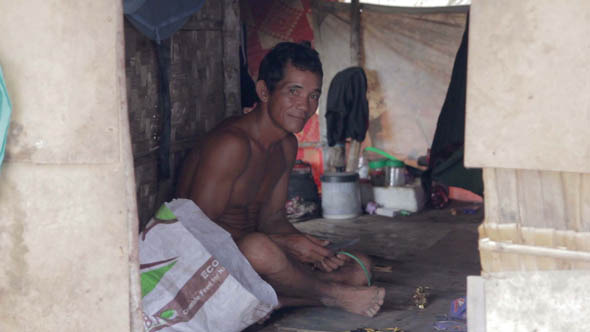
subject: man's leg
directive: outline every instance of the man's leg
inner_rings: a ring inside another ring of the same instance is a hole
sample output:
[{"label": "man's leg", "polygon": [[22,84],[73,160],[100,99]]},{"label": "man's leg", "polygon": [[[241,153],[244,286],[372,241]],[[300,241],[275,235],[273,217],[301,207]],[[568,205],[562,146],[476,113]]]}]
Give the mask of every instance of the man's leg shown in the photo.
[{"label": "man's leg", "polygon": [[335,271],[329,272],[323,272],[317,271],[316,273],[320,279],[327,281],[331,281],[353,286],[367,286],[369,281],[367,277],[368,272],[370,278],[370,273],[372,265],[371,259],[367,256],[361,253],[355,252],[349,252],[359,259],[363,264],[367,272],[363,269],[360,264],[350,257],[345,265]]},{"label": "man's leg", "polygon": [[280,299],[287,299],[285,305],[324,304],[322,305],[339,307],[347,311],[371,317],[377,313],[383,303],[385,292],[384,288],[349,286],[329,279],[325,276],[321,277],[301,264],[292,260],[267,236],[261,233],[252,233],[238,241],[238,246],[254,268],[263,278],[273,286]]},{"label": "man's leg", "polygon": [[[368,279],[362,267],[354,260],[350,259],[344,266],[337,270],[332,272],[324,272],[317,270],[312,271],[313,275],[322,280],[332,282],[340,283],[351,286],[368,286]],[[319,300],[300,298],[292,298],[283,296],[279,298],[282,307],[301,306],[318,306],[323,305]],[[367,256],[361,253],[355,252],[350,252],[355,256],[362,261],[367,271],[371,271],[372,263],[371,259]],[[298,262],[302,269],[310,270],[311,266],[306,265]]]}]

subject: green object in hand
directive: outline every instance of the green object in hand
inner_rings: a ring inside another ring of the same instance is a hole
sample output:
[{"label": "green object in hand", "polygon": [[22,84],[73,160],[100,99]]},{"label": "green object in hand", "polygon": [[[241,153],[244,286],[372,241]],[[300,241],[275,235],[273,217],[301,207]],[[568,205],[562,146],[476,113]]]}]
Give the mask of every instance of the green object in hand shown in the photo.
[{"label": "green object in hand", "polygon": [[337,253],[340,254],[342,254],[347,256],[355,260],[361,267],[364,272],[366,277],[368,281],[368,286],[371,286],[371,274],[366,267],[362,261],[357,257],[350,253],[343,251],[341,251]]}]

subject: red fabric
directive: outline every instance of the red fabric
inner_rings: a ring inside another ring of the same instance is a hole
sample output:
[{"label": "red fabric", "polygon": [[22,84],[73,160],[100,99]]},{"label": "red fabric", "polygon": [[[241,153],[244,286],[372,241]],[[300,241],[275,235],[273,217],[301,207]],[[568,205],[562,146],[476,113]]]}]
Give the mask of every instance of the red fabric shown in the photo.
[{"label": "red fabric", "polygon": [[[299,147],[296,159],[305,161],[311,165],[314,180],[321,193],[321,184],[320,177],[323,173],[323,156],[321,147]],[[300,144],[308,142],[309,143],[316,143],[320,141],[319,122],[318,114],[314,114],[306,124],[302,132],[295,134]]]},{"label": "red fabric", "polygon": [[304,128],[301,132],[296,134],[296,136],[299,142],[320,142],[319,122],[319,118],[317,112],[309,119]]},{"label": "red fabric", "polygon": [[453,200],[478,203],[483,203],[483,197],[472,192],[466,189],[461,188],[459,187],[449,186],[449,198]]},{"label": "red fabric", "polygon": [[[276,0],[272,1],[264,0],[249,0],[243,9],[246,11],[245,18],[248,35],[247,45],[249,70],[253,77],[257,77],[260,62],[270,48],[280,41],[287,41],[298,42],[304,40],[313,41],[313,31],[310,25],[310,0]],[[263,46],[265,40],[267,48]]]},{"label": "red fabric", "polygon": [[[277,43],[283,41],[299,42],[305,40],[313,43],[313,30],[310,24],[311,14],[310,0],[250,0],[243,3],[242,11],[247,28],[247,54],[249,71],[252,77],[257,78],[259,64],[268,51]],[[297,158],[311,164],[314,180],[320,189],[321,187],[320,177],[323,173],[323,162],[322,149],[317,147],[302,147],[298,149]],[[316,113],[310,119],[301,133],[296,135],[300,144],[305,143],[320,143],[319,121]]]}]

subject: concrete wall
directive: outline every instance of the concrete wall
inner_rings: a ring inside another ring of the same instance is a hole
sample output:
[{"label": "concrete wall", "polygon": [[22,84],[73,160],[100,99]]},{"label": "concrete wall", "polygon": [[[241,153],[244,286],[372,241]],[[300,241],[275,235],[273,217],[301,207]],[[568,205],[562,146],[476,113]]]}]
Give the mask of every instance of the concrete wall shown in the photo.
[{"label": "concrete wall", "polygon": [[14,108],[8,139],[7,156],[0,178],[0,331],[60,331],[64,332],[95,331],[140,331],[137,296],[136,236],[137,224],[133,170],[125,90],[123,43],[123,23],[121,1],[28,0],[30,1],[0,1],[0,32],[0,60]]},{"label": "concrete wall", "polygon": [[465,160],[467,166],[530,169],[589,173],[590,169],[590,142],[585,135],[590,121],[590,94],[584,92],[590,90],[590,64],[587,60],[587,54],[590,47],[590,23],[590,3],[582,2],[535,0],[516,1],[504,0],[473,1],[471,16],[473,20],[470,29],[467,98]]}]

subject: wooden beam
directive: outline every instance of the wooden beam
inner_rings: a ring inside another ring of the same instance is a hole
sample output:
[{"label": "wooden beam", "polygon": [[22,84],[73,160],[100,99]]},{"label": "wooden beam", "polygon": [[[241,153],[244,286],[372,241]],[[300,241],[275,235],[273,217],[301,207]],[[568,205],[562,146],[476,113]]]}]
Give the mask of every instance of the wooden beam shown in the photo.
[{"label": "wooden beam", "polygon": [[[359,0],[351,0],[350,11],[351,19],[350,38],[351,66],[361,66],[362,61],[361,44],[360,17],[361,15]],[[346,167],[346,172],[356,172],[358,168],[358,163],[360,152],[360,144],[362,143],[355,140],[352,140],[350,144],[347,158]]]},{"label": "wooden beam", "polygon": [[351,18],[350,39],[351,61],[351,66],[357,66],[361,65],[361,44],[360,21],[360,13],[361,15],[359,0],[351,0],[350,10],[351,10],[350,14]]},{"label": "wooden beam", "polygon": [[241,102],[239,56],[240,12],[238,0],[223,0],[223,55],[224,77],[225,113],[225,117],[241,114]]},{"label": "wooden beam", "polygon": [[348,152],[348,155],[346,165],[346,171],[349,172],[356,172],[358,169],[358,165],[360,153],[360,148],[361,142],[355,140],[351,140]]}]

